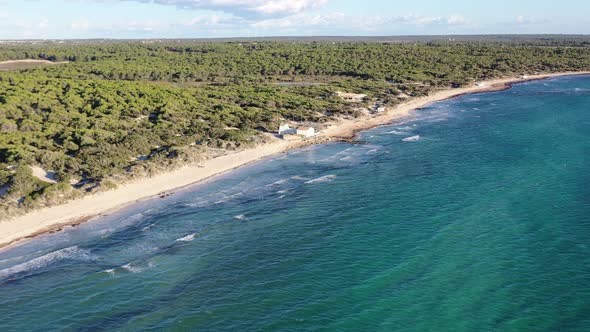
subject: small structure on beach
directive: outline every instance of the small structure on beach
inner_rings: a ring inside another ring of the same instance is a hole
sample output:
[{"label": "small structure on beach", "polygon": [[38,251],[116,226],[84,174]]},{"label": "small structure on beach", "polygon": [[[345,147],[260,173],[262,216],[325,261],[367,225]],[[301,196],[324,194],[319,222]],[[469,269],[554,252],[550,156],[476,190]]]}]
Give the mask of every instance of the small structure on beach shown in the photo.
[{"label": "small structure on beach", "polygon": [[297,130],[297,135],[300,135],[306,138],[315,136],[315,129],[312,127],[298,127]]},{"label": "small structure on beach", "polygon": [[279,126],[278,134],[282,136],[290,134],[297,134],[297,129],[293,128],[290,128],[289,124],[284,123]]},{"label": "small structure on beach", "polygon": [[486,85],[486,83],[484,82],[477,82],[475,85],[478,87],[485,87]]},{"label": "small structure on beach", "polygon": [[528,75],[524,74],[523,75],[522,74],[520,78],[523,79],[527,79],[530,77]]},{"label": "small structure on beach", "polygon": [[287,124],[281,124],[278,133],[280,137],[286,140],[290,140],[299,139],[302,137],[306,138],[315,136],[316,134],[315,128],[312,127],[302,126],[296,128],[292,128]]}]

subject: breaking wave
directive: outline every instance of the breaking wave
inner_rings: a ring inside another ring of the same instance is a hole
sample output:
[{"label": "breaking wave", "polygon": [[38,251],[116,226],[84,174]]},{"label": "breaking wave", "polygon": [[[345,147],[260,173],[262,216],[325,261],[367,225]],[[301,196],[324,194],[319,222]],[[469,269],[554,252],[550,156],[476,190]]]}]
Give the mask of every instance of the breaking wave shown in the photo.
[{"label": "breaking wave", "polygon": [[304,183],[309,184],[317,183],[328,182],[333,180],[338,176],[334,175],[327,175],[318,178],[307,181]]},{"label": "breaking wave", "polygon": [[196,233],[194,233],[177,239],[176,238],[175,242],[190,242],[194,240],[200,234]]},{"label": "breaking wave", "polygon": [[35,271],[36,270],[47,267],[59,261],[70,260],[91,261],[96,259],[96,256],[92,255],[88,250],[81,249],[77,246],[73,246],[55,251],[14,266],[0,270],[0,279],[5,279],[18,274]]},{"label": "breaking wave", "polygon": [[154,268],[155,264],[151,262],[131,262],[115,268],[107,269],[101,272],[114,276],[115,275],[120,271],[132,273],[139,273],[149,268]]},{"label": "breaking wave", "polygon": [[420,140],[422,138],[418,135],[410,137],[409,137],[402,139],[402,142],[415,142]]},{"label": "breaking wave", "polygon": [[279,185],[284,184],[289,181],[287,180],[289,179],[283,179],[279,180],[267,185],[267,187],[275,186]]},{"label": "breaking wave", "polygon": [[400,135],[407,135],[408,133],[407,131],[393,130],[388,132],[387,133],[387,134]]}]

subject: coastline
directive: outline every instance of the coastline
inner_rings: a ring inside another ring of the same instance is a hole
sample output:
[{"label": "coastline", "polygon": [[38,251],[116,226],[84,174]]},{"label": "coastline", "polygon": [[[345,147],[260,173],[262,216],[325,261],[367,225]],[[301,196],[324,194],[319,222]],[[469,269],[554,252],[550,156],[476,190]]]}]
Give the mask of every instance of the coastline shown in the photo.
[{"label": "coastline", "polygon": [[270,143],[208,160],[200,165],[191,165],[169,172],[131,182],[111,191],[90,195],[64,204],[37,210],[9,220],[0,221],[0,248],[4,248],[45,233],[58,231],[67,225],[77,225],[114,210],[119,209],[139,201],[169,193],[184,187],[192,185],[267,157],[305,146],[336,140],[351,139],[360,131],[387,124],[397,119],[409,116],[412,111],[432,103],[446,100],[468,94],[498,91],[509,89],[512,84],[560,76],[589,75],[590,71],[546,74],[532,76],[525,78],[508,78],[486,81],[484,86],[475,86],[442,90],[425,97],[416,98],[386,110],[382,115],[341,121],[332,125],[321,132],[314,139],[293,141],[276,140]]}]

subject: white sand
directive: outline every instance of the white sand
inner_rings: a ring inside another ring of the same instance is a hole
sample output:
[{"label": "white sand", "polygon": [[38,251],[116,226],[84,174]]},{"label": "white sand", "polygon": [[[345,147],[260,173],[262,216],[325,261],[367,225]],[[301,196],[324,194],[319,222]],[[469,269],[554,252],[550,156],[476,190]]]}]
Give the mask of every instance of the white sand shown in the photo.
[{"label": "white sand", "polygon": [[[57,229],[63,225],[68,224],[115,209],[120,208],[141,199],[155,196],[161,193],[190,185],[208,178],[231,170],[271,155],[283,152],[304,145],[301,141],[286,141],[278,140],[272,143],[209,160],[200,165],[189,166],[173,171],[137,181],[107,192],[89,195],[62,205],[40,209],[8,221],[0,221],[0,247],[4,246],[35,235]],[[489,91],[509,83],[559,76],[577,74],[590,74],[590,72],[580,72],[578,73],[561,73],[533,76],[523,79],[510,78],[490,81],[486,82],[486,86],[477,86],[439,91],[430,96],[411,100],[374,117],[342,121],[324,130],[320,135],[324,137],[352,137],[358,131],[389,123],[393,120],[408,115],[411,111],[424,106],[430,103],[443,100],[464,94]]]},{"label": "white sand", "polygon": [[55,173],[52,171],[47,171],[42,168],[38,166],[30,166],[31,169],[34,177],[35,177],[42,181],[50,183],[58,183],[55,179]]},{"label": "white sand", "polygon": [[64,64],[69,62],[67,61],[55,62],[47,60],[33,59],[24,59],[20,60],[9,60],[0,62],[0,65],[8,64],[23,63],[32,63],[47,64],[51,65],[56,64]]}]

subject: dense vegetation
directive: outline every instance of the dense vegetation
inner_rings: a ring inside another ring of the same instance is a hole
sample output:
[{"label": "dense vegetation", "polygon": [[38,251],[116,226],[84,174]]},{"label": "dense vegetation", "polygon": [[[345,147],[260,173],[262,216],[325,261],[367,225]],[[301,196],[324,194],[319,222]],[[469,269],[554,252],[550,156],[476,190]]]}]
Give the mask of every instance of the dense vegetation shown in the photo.
[{"label": "dense vegetation", "polygon": [[[585,42],[564,40],[562,46],[553,40],[549,46],[539,46],[539,41],[529,43],[471,42],[438,42],[411,44],[347,42],[343,43],[233,42],[222,43],[192,42],[122,42],[87,44],[0,45],[0,60],[41,59],[70,63],[0,73],[0,204],[5,214],[17,208],[25,209],[58,202],[88,191],[113,187],[117,181],[208,156],[218,149],[236,149],[265,139],[264,132],[273,131],[283,119],[299,122],[324,122],[336,117],[358,115],[358,110],[333,95],[336,90],[363,92],[388,104],[399,103],[401,93],[412,96],[425,95],[434,89],[465,85],[477,80],[527,73],[590,70],[590,50]],[[34,177],[29,166],[34,164],[55,172],[57,183],[44,182]],[[325,84],[312,86],[281,86],[277,82],[320,82]]]}]

